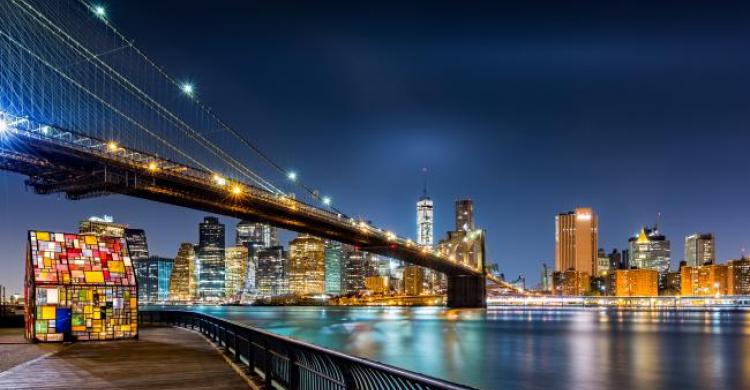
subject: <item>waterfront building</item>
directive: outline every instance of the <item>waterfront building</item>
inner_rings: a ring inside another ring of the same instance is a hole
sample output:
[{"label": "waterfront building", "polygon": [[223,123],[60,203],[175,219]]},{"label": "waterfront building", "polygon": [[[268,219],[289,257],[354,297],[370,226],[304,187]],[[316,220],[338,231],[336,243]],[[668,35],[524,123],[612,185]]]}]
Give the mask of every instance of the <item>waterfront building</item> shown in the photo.
[{"label": "waterfront building", "polygon": [[289,243],[289,289],[291,294],[300,295],[320,295],[325,293],[325,244],[322,239],[308,235],[301,234]]},{"label": "waterfront building", "polygon": [[541,279],[540,285],[541,290],[546,292],[552,290],[552,271],[545,262],[542,264]]},{"label": "waterfront building", "polygon": [[728,274],[727,278],[728,286],[728,295],[750,295],[750,259],[743,257],[742,258],[728,261]]},{"label": "waterfront building", "polygon": [[175,260],[169,282],[169,300],[175,302],[192,302],[195,298],[197,294],[198,275],[195,252],[193,244],[189,243],[182,243],[179,248]]},{"label": "waterfront building", "polygon": [[219,222],[218,218],[214,217],[205,217],[203,221],[199,225],[199,242],[195,249],[198,266],[198,296],[201,300],[211,302],[217,302],[222,300],[225,295],[225,226]]},{"label": "waterfront building", "polygon": [[248,255],[248,248],[244,246],[233,246],[226,248],[225,254],[225,297],[233,302],[240,302],[246,286],[246,281],[249,256]]},{"label": "waterfront building", "polygon": [[325,294],[335,296],[344,294],[344,266],[342,246],[339,242],[327,241],[325,247]]},{"label": "waterfront building", "polygon": [[170,291],[169,284],[174,265],[174,259],[157,256],[151,256],[134,263],[133,261],[138,284],[138,290],[139,302],[143,304],[164,302],[168,300],[170,295]]},{"label": "waterfront building", "polygon": [[103,217],[92,216],[85,220],[79,222],[79,234],[87,234],[99,236],[118,237],[125,237],[125,230],[128,226],[124,224],[115,223],[113,217],[108,215],[101,216]]},{"label": "waterfront building", "polygon": [[84,340],[108,340],[136,337],[138,333],[137,282],[124,237],[114,237],[38,231],[29,231],[25,284],[26,294],[26,322],[25,334],[29,341],[53,342]]},{"label": "waterfront building", "polygon": [[663,295],[672,296],[676,296],[681,294],[681,274],[680,270],[675,272],[670,272],[666,273],[665,280],[665,285],[663,289]]},{"label": "waterfront building", "polygon": [[636,296],[643,297],[653,297],[658,296],[659,288],[659,272],[649,269],[629,269],[627,270],[615,270],[615,296],[622,297],[632,297]]},{"label": "waterfront building", "polygon": [[345,294],[353,294],[365,289],[365,278],[368,273],[368,261],[367,254],[357,248],[349,246],[343,246],[344,260],[344,276]]},{"label": "waterfront building", "polygon": [[403,276],[404,290],[404,294],[408,296],[418,296],[422,294],[423,290],[423,274],[421,268],[422,267],[411,265],[404,267]]},{"label": "waterfront building", "polygon": [[681,296],[715,296],[728,295],[729,291],[728,286],[728,281],[729,267],[726,265],[713,264],[694,267],[690,266],[681,266]]},{"label": "waterfront building", "polygon": [[596,275],[601,276],[607,274],[611,270],[615,270],[610,265],[610,259],[603,248],[600,248],[597,254]]},{"label": "waterfront building", "polygon": [[609,260],[609,266],[610,270],[623,269],[624,269],[628,268],[623,266],[622,258],[622,254],[615,248],[616,249],[613,249],[611,253],[607,255],[607,256]]},{"label": "waterfront building", "polygon": [[130,255],[132,261],[137,262],[148,259],[150,256],[145,232],[141,229],[133,229],[127,228],[124,232]]},{"label": "waterfront building", "polygon": [[685,261],[688,266],[701,266],[707,264],[711,264],[716,262],[715,251],[715,238],[712,233],[700,234],[696,233],[685,237]]},{"label": "waterfront building", "polygon": [[365,278],[365,285],[367,290],[375,294],[383,295],[389,292],[389,278],[386,276],[375,275],[377,276],[369,276]]},{"label": "waterfront building", "polygon": [[556,230],[555,237],[555,272],[565,272],[571,270],[592,275],[596,273],[598,241],[598,218],[591,208],[577,208],[573,211],[557,215],[555,221]]},{"label": "waterfront building", "polygon": [[562,272],[557,271],[553,273],[553,295],[564,296],[578,296],[587,294],[590,290],[590,274],[587,272],[581,272],[573,270]]},{"label": "waterfront building", "polygon": [[256,286],[258,294],[262,296],[272,296],[285,295],[289,293],[288,284],[288,278],[289,268],[287,252],[280,246],[275,246],[261,250],[258,254],[258,264],[256,274]]},{"label": "waterfront building", "polygon": [[638,235],[629,239],[629,253],[630,257],[629,262],[630,268],[639,268],[655,270],[662,274],[668,272],[670,267],[670,242],[665,236],[661,234],[656,226],[653,228],[642,228]]}]

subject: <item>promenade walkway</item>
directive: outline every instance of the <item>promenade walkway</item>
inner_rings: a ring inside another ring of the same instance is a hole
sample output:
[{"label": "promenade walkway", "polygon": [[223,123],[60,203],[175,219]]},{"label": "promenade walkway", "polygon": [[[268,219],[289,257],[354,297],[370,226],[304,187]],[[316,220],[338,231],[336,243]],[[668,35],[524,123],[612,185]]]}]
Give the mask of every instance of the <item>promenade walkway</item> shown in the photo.
[{"label": "promenade walkway", "polygon": [[[23,354],[8,364],[0,366],[0,389],[189,389],[249,389],[248,382],[230,365],[216,348],[199,334],[180,328],[142,328],[139,340],[132,340],[109,342],[84,342],[65,345],[0,343],[0,357],[11,357]],[[11,336],[5,340],[14,340]]]}]

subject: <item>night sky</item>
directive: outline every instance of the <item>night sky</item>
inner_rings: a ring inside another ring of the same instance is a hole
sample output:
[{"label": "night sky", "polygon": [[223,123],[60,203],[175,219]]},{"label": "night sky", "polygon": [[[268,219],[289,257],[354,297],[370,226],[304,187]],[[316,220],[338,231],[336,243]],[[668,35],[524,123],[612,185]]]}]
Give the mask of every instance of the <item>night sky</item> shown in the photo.
[{"label": "night sky", "polygon": [[[194,81],[201,98],[282,164],[298,169],[302,178],[332,196],[337,207],[352,216],[363,216],[402,235],[415,236],[415,203],[422,190],[421,168],[428,167],[429,194],[436,206],[436,240],[452,227],[453,200],[466,196],[475,200],[478,225],[487,229],[489,260],[498,264],[509,279],[525,273],[529,286],[538,282],[541,262],[554,263],[554,215],[579,206],[592,206],[600,216],[600,246],[608,250],[625,247],[627,238],[662,213],[661,230],[672,242],[673,265],[683,258],[683,236],[696,231],[716,233],[719,261],[739,256],[743,247],[750,247],[748,195],[748,114],[750,106],[750,4],[724,2],[657,4],[650,2],[526,2],[518,6],[476,2],[353,2],[147,1],[107,0],[106,7],[113,23],[174,75]],[[120,222],[146,229],[153,253],[173,257],[180,242],[197,240],[197,225],[204,213],[119,196],[74,202],[53,196],[41,197],[25,190],[22,176],[0,172],[0,283],[20,292],[27,228],[74,231],[79,220],[93,214],[111,214]]]}]

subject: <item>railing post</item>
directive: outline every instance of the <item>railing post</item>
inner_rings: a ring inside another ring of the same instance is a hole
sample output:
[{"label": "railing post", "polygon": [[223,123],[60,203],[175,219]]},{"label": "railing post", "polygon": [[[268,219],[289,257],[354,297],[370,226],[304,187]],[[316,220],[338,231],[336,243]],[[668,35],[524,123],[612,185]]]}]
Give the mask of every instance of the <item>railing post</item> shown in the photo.
[{"label": "railing post", "polygon": [[288,349],[289,369],[289,389],[296,390],[300,388],[299,377],[299,368],[297,364],[297,355],[293,347]]},{"label": "railing post", "polygon": [[233,329],[234,334],[233,337],[234,360],[234,362],[239,362],[241,361],[240,357],[239,342],[238,334],[239,330],[238,327],[234,326]]},{"label": "railing post", "polygon": [[273,374],[272,365],[272,355],[270,351],[270,341],[268,337],[264,337],[264,360],[265,384],[267,389],[272,389],[272,378]]},{"label": "railing post", "polygon": [[248,370],[249,375],[254,375],[255,359],[255,355],[254,357],[255,352],[252,340],[252,334],[250,331],[246,331],[247,347]]}]

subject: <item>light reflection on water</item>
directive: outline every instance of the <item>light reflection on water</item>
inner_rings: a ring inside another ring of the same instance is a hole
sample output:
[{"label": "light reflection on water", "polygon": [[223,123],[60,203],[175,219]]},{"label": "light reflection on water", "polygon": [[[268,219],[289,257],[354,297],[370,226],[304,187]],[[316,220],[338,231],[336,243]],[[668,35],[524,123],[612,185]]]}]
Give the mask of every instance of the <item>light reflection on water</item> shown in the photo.
[{"label": "light reflection on water", "polygon": [[493,308],[486,310],[457,310],[431,307],[409,308],[392,307],[376,308],[292,307],[225,307],[193,306],[192,308],[334,349],[442,378],[483,388],[557,389],[562,388],[589,389],[614,388],[621,389],[657,389],[750,388],[750,359],[743,359],[750,351],[750,315],[744,312],[632,311],[612,309],[549,309]]}]

